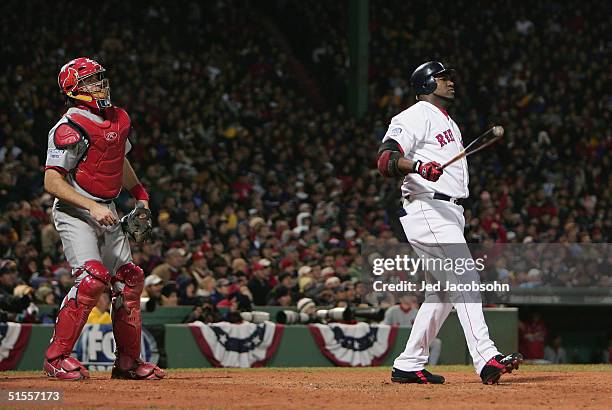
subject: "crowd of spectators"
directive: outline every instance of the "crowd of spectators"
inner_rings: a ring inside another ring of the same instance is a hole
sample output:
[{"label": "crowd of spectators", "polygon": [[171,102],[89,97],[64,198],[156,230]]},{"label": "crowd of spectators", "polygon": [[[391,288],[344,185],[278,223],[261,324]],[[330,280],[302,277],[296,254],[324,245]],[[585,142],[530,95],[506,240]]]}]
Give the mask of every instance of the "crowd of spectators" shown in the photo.
[{"label": "crowd of spectators", "polygon": [[[383,180],[375,170],[375,151],[391,117],[414,102],[407,80],[418,62],[438,58],[458,69],[459,104],[451,110],[467,140],[495,121],[504,125],[507,133],[506,145],[470,160],[472,200],[466,203],[466,238],[472,242],[608,242],[610,231],[610,131],[609,44],[605,35],[606,17],[591,2],[539,3],[525,9],[504,3],[457,13],[471,2],[450,2],[436,12],[409,2],[370,1],[371,31],[370,108],[361,119],[352,118],[337,97],[347,78],[345,12],[331,2],[308,2],[324,19],[304,13],[303,36],[312,47],[306,54],[291,32],[283,42],[260,20],[262,11],[255,2],[105,2],[93,8],[67,3],[3,1],[2,5],[0,95],[0,258],[16,262],[1,269],[0,288],[9,295],[17,287],[38,304],[58,304],[71,286],[71,276],[49,213],[54,199],[44,192],[42,182],[48,131],[65,110],[55,79],[62,64],[78,56],[91,56],[106,66],[114,103],[127,109],[133,121],[131,161],[150,194],[155,228],[153,242],[132,247],[134,261],[146,271],[145,296],[163,305],[206,305],[233,307],[244,304],[292,306],[304,295],[323,305],[379,303],[363,283],[370,277],[359,245],[392,239],[391,217],[382,202],[397,189],[397,181]],[[323,110],[313,109],[292,62],[297,55],[319,80],[320,92],[334,103]],[[122,213],[135,205],[125,192],[116,201]],[[104,31],[90,28],[91,21],[106,23]],[[289,11],[303,3],[290,2]]]}]

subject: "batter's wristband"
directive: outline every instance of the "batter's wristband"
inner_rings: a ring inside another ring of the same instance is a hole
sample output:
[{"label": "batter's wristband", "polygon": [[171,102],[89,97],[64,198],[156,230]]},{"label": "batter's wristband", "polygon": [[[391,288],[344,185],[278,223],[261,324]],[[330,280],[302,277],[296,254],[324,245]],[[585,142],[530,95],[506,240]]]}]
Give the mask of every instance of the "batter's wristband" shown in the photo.
[{"label": "batter's wristband", "polygon": [[140,200],[148,201],[149,200],[149,196],[145,189],[143,185],[139,183],[133,187],[129,190],[130,193],[135,199]]},{"label": "batter's wristband", "polygon": [[418,160],[414,163],[413,168],[414,173],[419,173],[421,165],[422,165],[422,161]]}]

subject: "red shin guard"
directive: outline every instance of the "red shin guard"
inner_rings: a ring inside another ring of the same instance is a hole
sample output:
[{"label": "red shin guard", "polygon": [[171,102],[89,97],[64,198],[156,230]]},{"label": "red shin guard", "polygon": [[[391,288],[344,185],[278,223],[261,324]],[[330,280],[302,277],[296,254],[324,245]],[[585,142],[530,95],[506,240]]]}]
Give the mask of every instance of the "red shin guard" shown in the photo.
[{"label": "red shin guard", "polygon": [[146,380],[153,380],[162,379],[165,375],[164,371],[152,363],[146,363],[140,360],[141,346],[141,321],[140,298],[144,284],[144,274],[141,268],[129,262],[119,268],[113,280],[114,301],[113,306],[113,329],[116,345],[116,359],[111,378]]},{"label": "red shin guard", "polygon": [[135,360],[140,357],[141,341],[141,324],[140,297],[143,289],[144,281],[144,274],[141,268],[131,263],[129,263],[120,267],[112,280],[114,293],[115,297],[113,305],[113,328],[117,351],[117,356],[128,356]]},{"label": "red shin guard", "polygon": [[[68,360],[75,344],[88,318],[89,314],[110,282],[110,275],[108,271],[100,261],[91,260],[75,271],[75,277],[81,276],[84,271],[88,274],[81,279],[73,296],[74,288],[66,298],[57,319],[52,340],[45,354],[45,371],[49,376],[70,379],[78,378],[79,372],[83,378],[89,377],[86,371],[76,359]],[[75,378],[71,376],[74,372]]]}]

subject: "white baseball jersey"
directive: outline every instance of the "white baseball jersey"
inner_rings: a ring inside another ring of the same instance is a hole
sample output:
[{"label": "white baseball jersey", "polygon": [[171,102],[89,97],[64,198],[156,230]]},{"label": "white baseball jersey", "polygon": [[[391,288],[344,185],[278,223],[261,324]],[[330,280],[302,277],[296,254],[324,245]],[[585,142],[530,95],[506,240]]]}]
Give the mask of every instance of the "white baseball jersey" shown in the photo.
[{"label": "white baseball jersey", "polygon": [[[408,240],[418,255],[451,255],[459,249],[463,258],[472,258],[463,237],[465,222],[462,206],[450,202],[420,198],[418,194],[443,194],[453,198],[468,198],[468,177],[467,160],[463,158],[444,169],[444,172],[436,182],[428,181],[415,172],[405,176],[402,186],[402,196],[417,196],[404,204],[404,214],[399,219]],[[394,361],[394,368],[409,372],[423,370],[429,358],[429,349],[442,325],[452,309],[456,309],[477,375],[490,359],[500,354],[489,335],[481,303],[466,302],[465,298],[444,302],[439,299],[436,292],[426,293],[426,299],[416,317],[405,349]],[[405,158],[415,161],[446,163],[463,149],[462,137],[457,125],[445,111],[428,102],[420,101],[393,118],[383,141],[392,139],[399,143]],[[466,279],[479,281],[478,271],[464,273]],[[437,251],[430,244],[436,244],[441,249]]]},{"label": "white baseball jersey", "polygon": [[[445,111],[426,101],[420,101],[394,117],[393,117],[382,142],[392,139],[399,143],[405,158],[414,161],[419,160],[425,163],[433,161],[443,164],[452,158],[463,149],[462,137],[458,126]],[[429,181],[423,178],[417,173],[412,173],[405,176],[402,186],[402,193],[404,197],[426,193],[438,193],[447,195],[453,198],[465,198],[469,196],[468,186],[469,178],[466,158],[462,158],[444,169],[443,175],[435,182]]]}]

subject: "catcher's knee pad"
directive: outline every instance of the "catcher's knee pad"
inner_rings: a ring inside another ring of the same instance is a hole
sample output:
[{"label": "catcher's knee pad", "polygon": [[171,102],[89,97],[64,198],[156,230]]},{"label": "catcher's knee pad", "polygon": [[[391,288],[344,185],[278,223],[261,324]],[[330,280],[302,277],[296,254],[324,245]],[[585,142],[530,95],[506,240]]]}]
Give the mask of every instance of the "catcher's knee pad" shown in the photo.
[{"label": "catcher's knee pad", "polygon": [[144,273],[141,268],[131,262],[123,265],[118,269],[113,279],[113,292],[114,296],[113,305],[113,328],[118,355],[128,356],[136,360],[140,355],[141,329],[140,298],[143,288],[144,282]]},{"label": "catcher's knee pad", "polygon": [[139,308],[140,304],[140,298],[144,284],[144,273],[142,269],[133,263],[129,262],[118,269],[112,280],[114,293],[117,297],[122,296],[121,300],[122,304],[128,307],[128,309],[132,308],[136,301]]},{"label": "catcher's knee pad", "polygon": [[102,263],[102,262],[95,260],[89,260],[82,266],[77,269],[75,273],[75,277],[85,272],[87,275],[78,283],[76,294],[76,300],[77,304],[83,304],[92,308],[95,306],[100,296],[105,290],[110,283],[111,279],[110,273]]},{"label": "catcher's knee pad", "polygon": [[97,302],[100,296],[106,289],[110,282],[110,274],[101,262],[96,260],[89,260],[79,268],[75,269],[74,276],[83,276],[78,285],[72,288],[65,300],[57,318],[54,333],[51,344],[46,353],[47,359],[53,359],[62,356],[69,356],[75,343],[79,336],[88,318],[89,314]]}]

